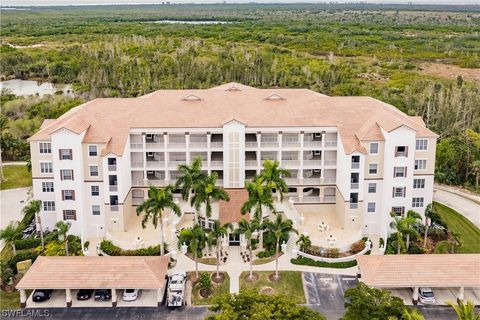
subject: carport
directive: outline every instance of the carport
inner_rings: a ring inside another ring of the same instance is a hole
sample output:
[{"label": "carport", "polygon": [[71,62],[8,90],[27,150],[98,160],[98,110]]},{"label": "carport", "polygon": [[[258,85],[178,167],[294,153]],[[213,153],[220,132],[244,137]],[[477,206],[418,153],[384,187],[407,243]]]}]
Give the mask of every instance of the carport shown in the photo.
[{"label": "carport", "polygon": [[465,296],[465,289],[480,289],[480,254],[424,254],[422,255],[365,255],[357,257],[359,272],[358,274],[359,280],[372,287],[383,288],[413,288],[412,300],[413,304],[418,304],[418,288],[425,287],[442,289],[449,288],[455,288],[458,292],[456,296],[457,300],[463,301]]},{"label": "carport", "polygon": [[75,301],[73,307],[87,306],[94,307],[117,306],[117,291],[129,288],[142,289],[142,293],[138,301],[126,303],[120,302],[118,306],[160,306],[164,295],[169,257],[145,257],[133,256],[111,257],[76,256],[69,257],[61,256],[55,256],[49,257],[39,256],[15,288],[20,289],[20,300],[22,308],[33,305],[30,295],[27,301],[26,290],[45,289],[55,290],[51,299],[34,306],[57,307],[72,307],[72,296],[79,289],[112,289],[112,302],[92,302],[93,298],[87,301]]}]

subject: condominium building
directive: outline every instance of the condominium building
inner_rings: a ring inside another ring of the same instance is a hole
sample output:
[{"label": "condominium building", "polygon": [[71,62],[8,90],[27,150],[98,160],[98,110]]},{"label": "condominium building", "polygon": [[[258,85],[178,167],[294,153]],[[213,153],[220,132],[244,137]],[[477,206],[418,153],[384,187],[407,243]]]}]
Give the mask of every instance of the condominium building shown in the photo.
[{"label": "condominium building", "polygon": [[391,220],[390,211],[401,215],[411,209],[423,214],[425,208],[432,200],[436,134],[427,129],[421,117],[409,116],[390,105],[370,97],[330,97],[305,89],[259,89],[235,83],[227,84],[204,90],[162,90],[137,98],[108,98],[96,99],[74,108],[55,120],[45,120],[40,130],[30,138],[34,197],[43,201],[41,216],[44,226],[52,229],[56,221],[64,220],[72,222],[71,231],[84,239],[104,236],[109,233],[127,232],[128,220],[135,216],[135,209],[147,195],[146,191],[149,185],[161,187],[175,182],[179,175],[178,165],[189,162],[196,157],[202,157],[204,172],[218,174],[218,184],[229,190],[244,188],[244,181],[259,173],[265,159],[278,160],[282,167],[291,173],[286,180],[289,186],[288,202],[300,212],[314,211],[311,224],[322,222],[322,215],[334,215],[337,229],[357,231],[364,235],[384,233]]}]

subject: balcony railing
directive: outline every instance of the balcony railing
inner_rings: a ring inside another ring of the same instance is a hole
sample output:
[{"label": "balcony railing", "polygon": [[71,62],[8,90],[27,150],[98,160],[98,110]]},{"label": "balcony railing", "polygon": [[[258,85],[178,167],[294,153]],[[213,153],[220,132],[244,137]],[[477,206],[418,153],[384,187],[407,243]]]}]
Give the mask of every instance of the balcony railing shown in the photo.
[{"label": "balcony railing", "polygon": [[142,168],[143,166],[143,161],[132,161],[131,163],[131,167],[134,168]]},{"label": "balcony railing", "polygon": [[217,179],[217,184],[216,182],[217,186],[223,186],[223,179]]},{"label": "balcony railing", "polygon": [[323,202],[335,202],[336,200],[336,196],[334,195],[325,195],[323,198]]},{"label": "balcony railing", "polygon": [[321,198],[318,196],[304,196],[302,200],[302,202],[309,203],[314,203],[321,202]]},{"label": "balcony railing", "polygon": [[109,188],[110,192],[117,192],[118,190],[118,186],[116,185],[109,185]]},{"label": "balcony railing", "polygon": [[325,159],[324,161],[324,165],[327,166],[331,166],[336,165],[336,159],[328,159],[330,160]]},{"label": "balcony railing", "polygon": [[132,179],[132,186],[144,186],[144,180],[142,179]]},{"label": "balcony railing", "polygon": [[257,161],[258,160],[246,160],[245,162],[245,166],[248,167],[254,167],[256,168],[258,164]]},{"label": "balcony railing", "polygon": [[211,142],[210,144],[210,148],[223,148],[223,142]]},{"label": "balcony railing", "polygon": [[108,171],[116,171],[117,170],[117,166],[115,165],[108,165]]},{"label": "balcony railing", "polygon": [[288,184],[299,184],[299,180],[298,178],[294,178],[290,177],[288,178],[284,178],[285,182]]},{"label": "balcony railing", "polygon": [[261,141],[261,147],[278,147],[279,145],[278,141]]},{"label": "balcony railing", "polygon": [[325,141],[325,147],[333,147],[337,146],[337,141]]},{"label": "balcony railing", "polygon": [[321,180],[320,181],[320,177],[316,177],[318,178],[304,178],[303,181],[304,184],[320,184]]},{"label": "balcony railing", "polygon": [[328,184],[332,184],[336,183],[336,177],[325,177],[324,179],[324,183]]},{"label": "balcony railing", "polygon": [[217,161],[218,160],[214,161],[211,161],[210,164],[211,167],[223,167],[223,160],[221,161]]},{"label": "balcony railing", "polygon": [[282,146],[299,146],[299,140],[282,140]]},{"label": "balcony railing", "polygon": [[304,163],[303,161],[304,166],[321,166],[322,163],[321,160],[304,160]]},{"label": "balcony railing", "polygon": [[258,146],[258,142],[256,141],[246,141],[245,143],[245,147],[248,148],[257,148]]},{"label": "balcony railing", "polygon": [[360,163],[358,162],[352,162],[351,165],[351,169],[359,169],[360,165]]},{"label": "balcony railing", "polygon": [[148,184],[150,185],[157,186],[163,186],[167,185],[167,181],[164,180],[164,176],[162,177],[158,177],[159,180],[155,179],[151,180],[148,180]]},{"label": "balcony railing", "polygon": [[304,142],[304,146],[307,147],[320,147],[322,145],[322,141],[320,140],[305,140]]},{"label": "balcony railing", "polygon": [[184,141],[183,143],[177,142],[169,142],[167,146],[170,149],[184,149],[186,148],[186,144]]},{"label": "balcony railing", "polygon": [[133,197],[132,200],[132,205],[140,205],[144,200],[144,198],[138,197]]},{"label": "balcony railing", "polygon": [[110,210],[113,211],[119,211],[119,205],[110,205]]},{"label": "balcony railing", "polygon": [[358,207],[358,203],[352,203],[351,201],[350,205],[350,209],[357,209]]},{"label": "balcony railing", "polygon": [[298,166],[300,165],[300,161],[298,160],[283,160],[281,161],[283,166]]},{"label": "balcony railing", "polygon": [[358,189],[359,187],[359,183],[357,182],[352,182],[351,185],[351,189]]},{"label": "balcony railing", "polygon": [[146,149],[162,149],[164,148],[164,144],[163,142],[159,143],[158,142],[156,143],[146,143]]},{"label": "balcony railing", "polygon": [[143,147],[143,143],[130,143],[130,148],[133,149],[142,149]]},{"label": "balcony railing", "polygon": [[207,148],[208,145],[206,141],[190,141],[189,146],[191,148]]},{"label": "balcony railing", "polygon": [[162,169],[165,165],[165,162],[163,161],[147,161],[147,168],[161,167]]}]

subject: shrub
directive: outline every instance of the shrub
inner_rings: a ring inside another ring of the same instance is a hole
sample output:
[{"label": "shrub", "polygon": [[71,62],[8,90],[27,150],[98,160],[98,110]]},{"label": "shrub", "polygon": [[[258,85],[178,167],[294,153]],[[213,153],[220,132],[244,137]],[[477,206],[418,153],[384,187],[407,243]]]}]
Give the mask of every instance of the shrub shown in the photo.
[{"label": "shrub", "polygon": [[257,257],[260,258],[266,258],[274,256],[276,252],[274,247],[269,249],[266,249],[257,253]]},{"label": "shrub", "polygon": [[[63,243],[60,243],[56,241],[53,241],[49,243],[45,246],[44,256],[64,256],[66,255],[65,246]],[[41,247],[37,247],[37,251],[41,252]],[[70,250],[70,245],[69,248]]]},{"label": "shrub", "polygon": [[326,253],[326,257],[331,258],[338,258],[340,255],[339,249],[337,248],[330,248],[328,249],[327,249]]},{"label": "shrub", "polygon": [[200,274],[200,278],[198,284],[199,289],[205,291],[206,293],[210,293],[212,288],[212,284],[209,273],[205,272],[203,272]]},{"label": "shrub", "polygon": [[15,246],[17,250],[26,249],[36,248],[37,246],[41,245],[41,239],[37,238],[27,238],[25,239],[15,240]]},{"label": "shrub", "polygon": [[334,262],[316,261],[312,259],[304,257],[298,257],[294,259],[291,259],[291,263],[294,264],[299,265],[303,265],[319,267],[334,268],[348,268],[356,266],[357,264],[356,260],[344,262]]},{"label": "shrub", "polygon": [[110,256],[117,256],[121,255],[122,249],[116,246],[109,240],[103,240],[100,244],[100,249],[106,254]]},{"label": "shrub", "polygon": [[40,254],[36,252],[31,251],[33,252],[25,252],[19,253],[13,257],[8,261],[8,267],[13,270],[13,272],[16,274],[18,272],[16,268],[16,264],[21,261],[32,259],[32,264]]},{"label": "shrub", "polygon": [[354,254],[361,252],[364,249],[366,245],[364,240],[360,240],[352,244],[351,247],[350,251],[353,255]]},{"label": "shrub", "polygon": [[384,247],[385,243],[385,241],[382,237],[379,239],[379,243],[380,247]]},{"label": "shrub", "polygon": [[88,250],[90,242],[89,241],[85,241],[87,242],[84,242],[84,250]]},{"label": "shrub", "polygon": [[409,246],[408,253],[411,254],[424,254],[425,252],[425,250],[417,245],[413,243]]},{"label": "shrub", "polygon": [[[106,254],[110,256],[155,256],[160,254],[160,245],[155,246],[151,246],[144,248],[133,250],[124,250],[119,247],[115,245],[109,240],[103,240],[100,244],[100,249]],[[168,252],[165,248],[165,253]],[[166,244],[165,247],[166,248]]]}]

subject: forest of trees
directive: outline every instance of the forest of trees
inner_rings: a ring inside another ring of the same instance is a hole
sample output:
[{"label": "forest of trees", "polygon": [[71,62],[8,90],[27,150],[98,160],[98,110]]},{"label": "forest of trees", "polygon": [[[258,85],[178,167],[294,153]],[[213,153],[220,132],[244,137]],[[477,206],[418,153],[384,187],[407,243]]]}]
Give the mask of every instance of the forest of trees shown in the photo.
[{"label": "forest of trees", "polygon": [[[5,78],[37,79],[61,83],[72,83],[79,97],[12,98],[2,97],[2,136],[20,142],[37,130],[43,118],[54,118],[83,101],[98,97],[138,96],[155,90],[167,88],[205,88],[231,81],[259,87],[305,87],[329,95],[369,95],[384,101],[411,115],[420,115],[431,129],[441,135],[437,151],[437,179],[445,183],[477,185],[480,173],[480,147],[477,140],[480,127],[480,83],[459,77],[451,79],[432,76],[422,72],[421,63],[429,61],[473,68],[480,68],[480,9],[476,7],[406,7],[332,6],[300,5],[182,5],[50,8],[2,13],[0,74]],[[162,19],[179,20],[220,20],[230,22],[225,24],[196,25],[152,23]],[[15,142],[9,150],[2,139],[3,154],[16,158],[27,155],[29,149],[15,153]],[[13,48],[6,43],[19,45],[40,44],[33,48]]]}]

